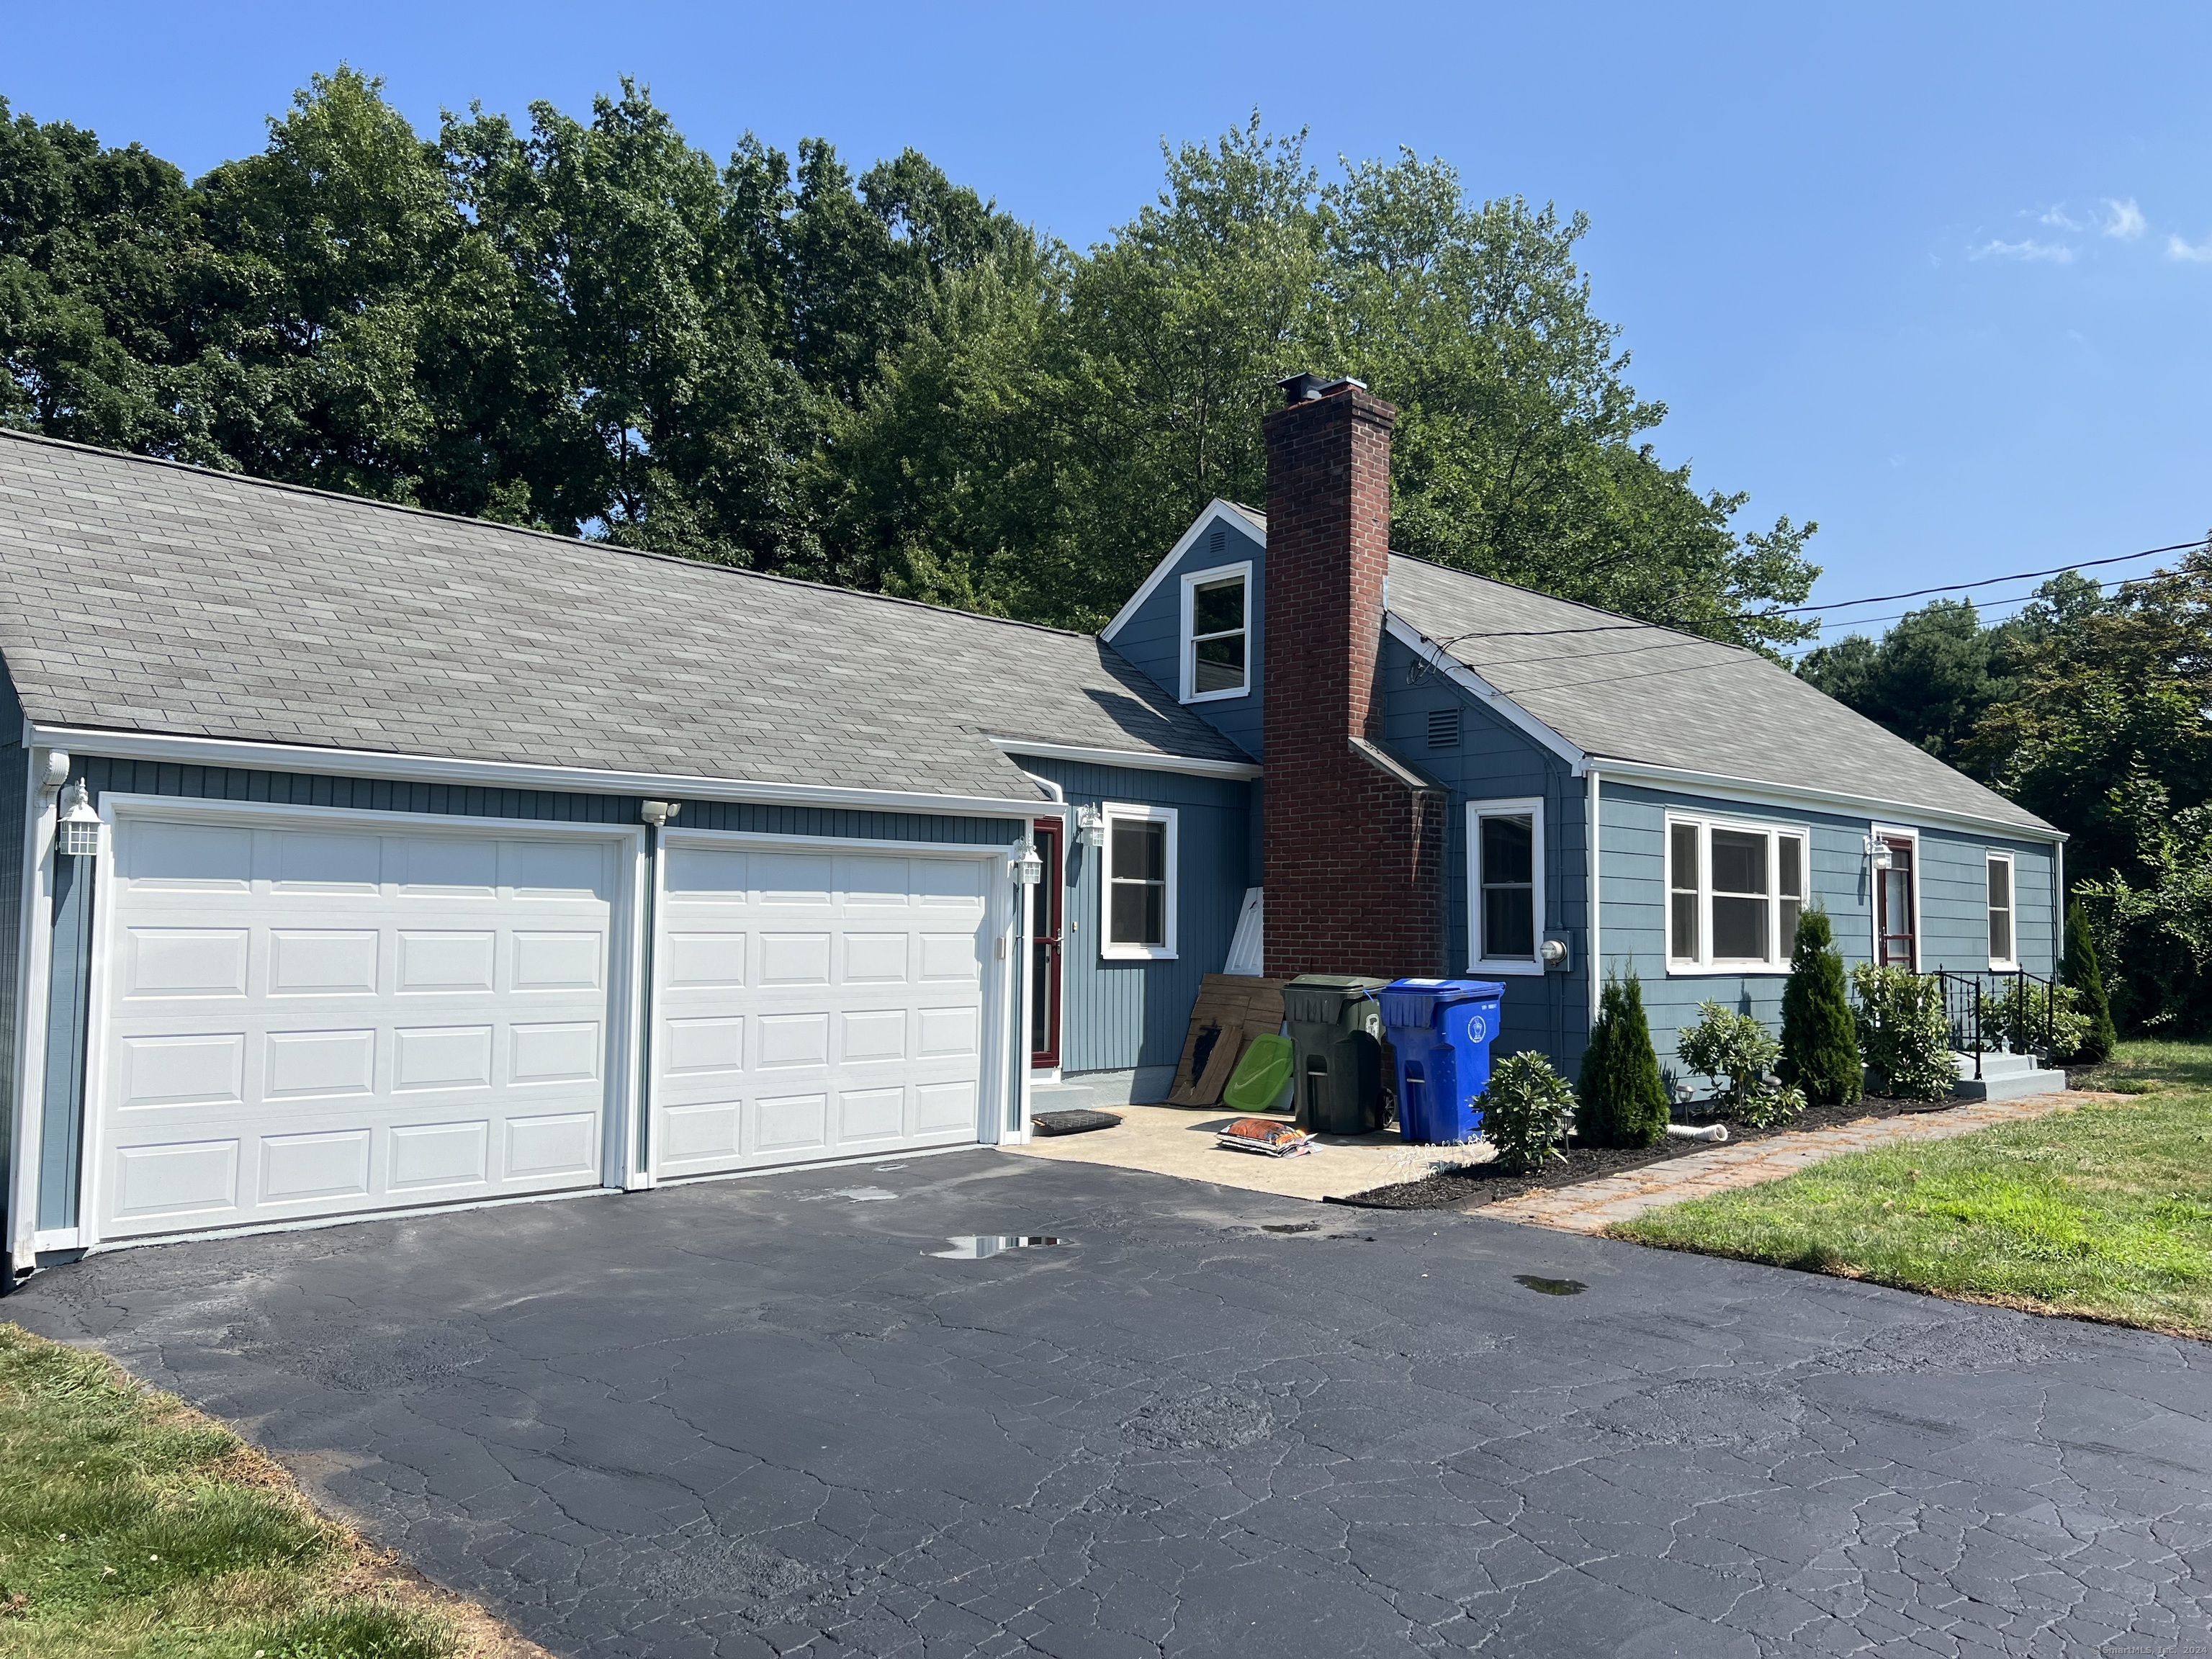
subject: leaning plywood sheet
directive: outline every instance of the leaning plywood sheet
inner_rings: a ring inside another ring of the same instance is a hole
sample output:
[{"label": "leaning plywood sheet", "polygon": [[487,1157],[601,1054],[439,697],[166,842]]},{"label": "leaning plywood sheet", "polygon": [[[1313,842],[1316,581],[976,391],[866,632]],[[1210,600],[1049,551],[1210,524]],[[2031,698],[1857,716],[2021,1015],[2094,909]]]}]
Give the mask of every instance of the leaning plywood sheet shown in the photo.
[{"label": "leaning plywood sheet", "polygon": [[1283,981],[1214,973],[1205,976],[1195,1003],[1168,1104],[1205,1107],[1217,1103],[1243,1050],[1253,1036],[1279,1031],[1283,1019]]}]

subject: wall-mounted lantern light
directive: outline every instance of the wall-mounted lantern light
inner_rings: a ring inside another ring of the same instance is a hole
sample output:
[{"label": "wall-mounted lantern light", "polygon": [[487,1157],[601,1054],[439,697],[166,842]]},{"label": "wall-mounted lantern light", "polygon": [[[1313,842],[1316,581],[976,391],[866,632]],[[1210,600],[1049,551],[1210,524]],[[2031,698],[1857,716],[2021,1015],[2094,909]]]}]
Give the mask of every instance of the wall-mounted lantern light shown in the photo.
[{"label": "wall-mounted lantern light", "polygon": [[1096,805],[1085,805],[1079,808],[1075,817],[1079,845],[1094,849],[1103,847],[1106,839],[1105,822],[1102,810]]},{"label": "wall-mounted lantern light", "polygon": [[91,804],[86,782],[81,778],[73,784],[64,797],[63,813],[58,824],[58,852],[70,857],[93,858],[99,856],[101,823],[98,812]]},{"label": "wall-mounted lantern light", "polygon": [[1872,870],[1884,872],[1893,867],[1892,849],[1887,841],[1869,836],[1866,838],[1866,849]]},{"label": "wall-mounted lantern light", "polygon": [[1025,886],[1034,885],[1041,882],[1043,872],[1043,862],[1033,843],[1024,842],[1010,862],[1010,870],[1013,879],[1017,884]]}]

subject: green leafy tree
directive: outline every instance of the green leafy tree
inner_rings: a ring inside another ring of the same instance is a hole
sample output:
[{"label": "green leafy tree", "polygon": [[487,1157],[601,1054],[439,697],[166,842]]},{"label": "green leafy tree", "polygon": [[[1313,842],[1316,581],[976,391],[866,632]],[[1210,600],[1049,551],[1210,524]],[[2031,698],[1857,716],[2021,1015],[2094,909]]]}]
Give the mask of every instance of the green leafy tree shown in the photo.
[{"label": "green leafy tree", "polygon": [[1833,945],[1832,921],[1823,908],[1812,908],[1802,913],[1794,944],[1791,969],[1783,994],[1778,1074],[1784,1083],[1802,1089],[1811,1103],[1838,1105],[1859,1099],[1863,1091],[1862,1062],[1848,995],[1844,961]]},{"label": "green leafy tree", "polygon": [[1634,1147],[1652,1145],[1663,1136],[1670,1115],[1668,1097],[1650,1035],[1638,977],[1632,973],[1624,979],[1608,975],[1601,993],[1600,1009],[1582,1060],[1577,1090],[1581,1103],[1577,1121],[1577,1135],[1591,1145]]},{"label": "green leafy tree", "polygon": [[2118,1040],[2089,919],[2081,901],[2077,898],[2069,908],[2065,921],[2064,950],[2060,969],[2061,981],[2076,992],[2088,1026],[2080,1043],[2064,1058],[2081,1065],[2100,1065],[2111,1058]]},{"label": "green leafy tree", "polygon": [[2005,676],[2007,635],[1984,626],[1972,600],[1939,600],[1905,615],[1876,642],[1856,635],[1808,653],[1797,668],[1802,677],[1860,713],[1954,764],[1966,757],[1968,740],[1989,710],[2008,696],[2012,688]]}]

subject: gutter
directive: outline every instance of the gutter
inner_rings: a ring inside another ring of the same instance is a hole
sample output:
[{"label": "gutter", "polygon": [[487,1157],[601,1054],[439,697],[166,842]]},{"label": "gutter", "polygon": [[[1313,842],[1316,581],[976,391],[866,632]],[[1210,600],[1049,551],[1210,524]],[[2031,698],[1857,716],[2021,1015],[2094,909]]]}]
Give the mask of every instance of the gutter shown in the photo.
[{"label": "gutter", "polygon": [[1003,736],[988,736],[983,739],[1011,758],[1025,756],[1076,763],[1249,781],[1262,777],[1265,769],[1258,763],[1182,757],[1154,751],[1134,751],[1067,744]]},{"label": "gutter", "polygon": [[[2050,826],[2033,826],[1866,795],[1766,782],[1621,759],[1604,758],[1601,764],[1608,775],[1625,781],[1644,781],[1707,793],[1720,792],[1732,799],[1815,805],[1851,817],[1893,817],[1903,823],[1997,833],[2014,839],[2063,844],[2068,834]],[[1600,757],[1589,757],[1585,767],[1598,764]]]},{"label": "gutter", "polygon": [[404,755],[388,752],[27,724],[28,742],[77,754],[207,766],[299,771],[433,783],[672,798],[687,800],[799,805],[945,816],[1024,817],[1035,815],[1042,799],[1011,799],[784,783],[686,775]]}]

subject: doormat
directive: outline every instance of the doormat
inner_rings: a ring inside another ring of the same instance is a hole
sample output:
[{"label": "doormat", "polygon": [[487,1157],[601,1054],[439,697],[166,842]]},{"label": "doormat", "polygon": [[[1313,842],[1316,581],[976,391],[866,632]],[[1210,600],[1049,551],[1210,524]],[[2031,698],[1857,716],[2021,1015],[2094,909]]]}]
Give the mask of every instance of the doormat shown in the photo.
[{"label": "doormat", "polygon": [[1036,1133],[1048,1137],[1076,1134],[1118,1127],[1124,1121],[1119,1115],[1097,1109],[1079,1109],[1042,1112],[1033,1115],[1030,1122]]}]

